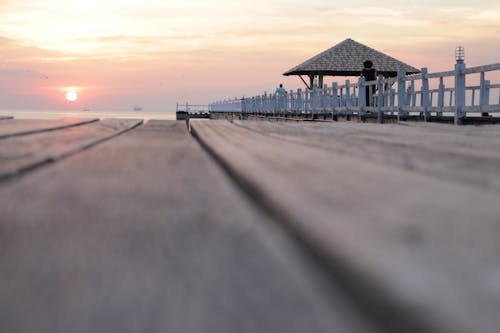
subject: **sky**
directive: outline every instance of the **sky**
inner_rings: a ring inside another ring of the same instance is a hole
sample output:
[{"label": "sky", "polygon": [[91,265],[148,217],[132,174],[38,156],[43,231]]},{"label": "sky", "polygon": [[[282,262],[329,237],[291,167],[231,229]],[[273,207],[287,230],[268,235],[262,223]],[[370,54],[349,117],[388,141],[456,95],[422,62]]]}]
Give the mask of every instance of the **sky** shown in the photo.
[{"label": "sky", "polygon": [[[346,39],[350,38],[388,54],[417,68],[428,67],[431,72],[452,69],[454,64],[454,48],[459,45],[465,46],[467,67],[500,62],[500,2],[491,0],[462,1],[422,0],[393,1],[375,0],[344,1],[324,0],[257,0],[240,2],[224,0],[180,1],[158,0],[84,0],[0,0],[0,109],[83,109],[130,110],[137,104],[150,111],[174,111],[176,102],[205,104],[220,99],[255,95],[274,90],[280,82],[289,90],[303,86],[298,77],[282,77],[283,72]],[[63,98],[68,90],[75,90],[79,97],[74,103]]]}]

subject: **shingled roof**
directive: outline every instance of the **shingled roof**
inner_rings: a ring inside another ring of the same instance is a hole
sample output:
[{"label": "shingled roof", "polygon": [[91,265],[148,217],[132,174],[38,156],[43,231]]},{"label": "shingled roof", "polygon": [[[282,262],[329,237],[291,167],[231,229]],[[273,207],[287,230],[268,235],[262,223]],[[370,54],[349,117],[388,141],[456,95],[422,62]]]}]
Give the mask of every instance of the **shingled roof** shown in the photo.
[{"label": "shingled roof", "polygon": [[347,39],[342,42],[323,52],[315,56],[301,64],[287,71],[283,75],[287,76],[292,75],[314,75],[347,76],[358,76],[363,68],[363,62],[368,59],[372,61],[377,72],[387,77],[397,76],[398,70],[403,70],[408,74],[420,73],[419,70],[396,59],[376,50],[350,39]]}]

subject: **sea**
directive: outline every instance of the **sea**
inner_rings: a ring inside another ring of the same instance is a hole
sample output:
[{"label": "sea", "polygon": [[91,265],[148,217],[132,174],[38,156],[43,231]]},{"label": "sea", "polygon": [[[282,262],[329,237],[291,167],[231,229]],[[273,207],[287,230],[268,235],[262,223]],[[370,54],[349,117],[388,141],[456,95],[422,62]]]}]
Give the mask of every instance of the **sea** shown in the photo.
[{"label": "sea", "polygon": [[15,117],[13,119],[50,119],[73,118],[95,118],[102,119],[111,118],[134,119],[142,119],[146,121],[153,119],[164,120],[175,120],[175,112],[148,111],[144,110],[139,111],[125,110],[121,111],[119,110],[92,110],[88,111],[84,110],[24,110],[4,109],[0,109],[0,117],[5,116]]}]

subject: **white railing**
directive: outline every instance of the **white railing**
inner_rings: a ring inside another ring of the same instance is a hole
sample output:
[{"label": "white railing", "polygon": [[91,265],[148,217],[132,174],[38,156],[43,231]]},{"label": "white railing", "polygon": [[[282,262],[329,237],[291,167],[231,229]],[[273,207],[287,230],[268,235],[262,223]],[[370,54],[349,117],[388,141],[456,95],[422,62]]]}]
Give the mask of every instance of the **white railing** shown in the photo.
[{"label": "white railing", "polygon": [[234,98],[236,99],[229,99],[211,103],[210,102],[209,107],[210,111],[215,112],[241,112],[242,110],[242,100],[244,99],[238,99]]},{"label": "white railing", "polygon": [[[321,88],[315,87],[311,90],[292,90],[285,94],[265,94],[248,98],[229,100],[210,104],[213,111],[240,111],[244,114],[273,115],[303,114],[339,116],[349,116],[356,115],[363,119],[369,116],[376,116],[379,122],[383,121],[384,116],[388,114],[396,115],[398,119],[405,119],[414,114],[420,115],[425,122],[432,117],[441,117],[447,114],[453,115],[455,124],[461,124],[466,117],[468,113],[479,113],[484,116],[500,112],[500,84],[491,84],[490,80],[486,80],[486,73],[500,70],[500,63],[490,65],[467,68],[463,62],[458,61],[454,71],[449,71],[429,74],[427,68],[422,68],[421,74],[413,75],[407,75],[403,72],[399,72],[396,78],[385,78],[379,75],[378,80],[367,82],[361,77],[354,84],[347,80],[341,85],[334,83],[330,86],[325,85]],[[466,86],[467,78],[476,79],[479,84]],[[474,74],[479,74],[479,78],[470,77]]]},{"label": "white railing", "polygon": [[203,105],[201,104],[187,104],[189,103],[181,104],[177,103],[176,106],[176,112],[198,113],[207,113],[211,110],[208,104]]}]

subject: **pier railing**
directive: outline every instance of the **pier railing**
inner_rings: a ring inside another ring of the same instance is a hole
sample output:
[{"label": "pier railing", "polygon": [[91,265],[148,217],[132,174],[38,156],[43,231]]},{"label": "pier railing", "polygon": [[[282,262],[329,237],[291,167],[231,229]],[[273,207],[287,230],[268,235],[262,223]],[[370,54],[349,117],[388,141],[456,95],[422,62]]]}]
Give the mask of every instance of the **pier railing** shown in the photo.
[{"label": "pier railing", "polygon": [[[387,114],[398,116],[398,120],[405,120],[411,115],[418,115],[426,122],[432,117],[442,117],[446,115],[453,115],[455,124],[461,124],[466,117],[473,114],[484,117],[488,116],[492,113],[500,113],[500,84],[493,84],[485,78],[487,73],[500,71],[500,63],[469,68],[461,61],[457,61],[454,70],[429,74],[427,68],[422,68],[421,74],[407,75],[403,72],[399,72],[397,77],[387,78],[380,76],[374,81],[366,81],[362,76],[355,82],[347,80],[342,84],[335,82],[330,85],[308,89],[291,90],[285,94],[265,94],[257,96],[211,103],[209,108],[213,112],[233,112],[238,111],[244,114],[267,115],[280,115],[345,116],[358,116],[362,121],[368,117],[376,117],[380,123]],[[467,80],[477,82],[477,84],[466,85]]]},{"label": "pier railing", "polygon": [[241,112],[242,110],[242,106],[244,98],[240,99],[227,99],[208,104],[211,111],[220,112]]},{"label": "pier railing", "polygon": [[208,113],[210,110],[210,105],[206,104],[187,104],[189,103],[181,104],[177,103],[176,106],[176,112],[197,113]]}]

